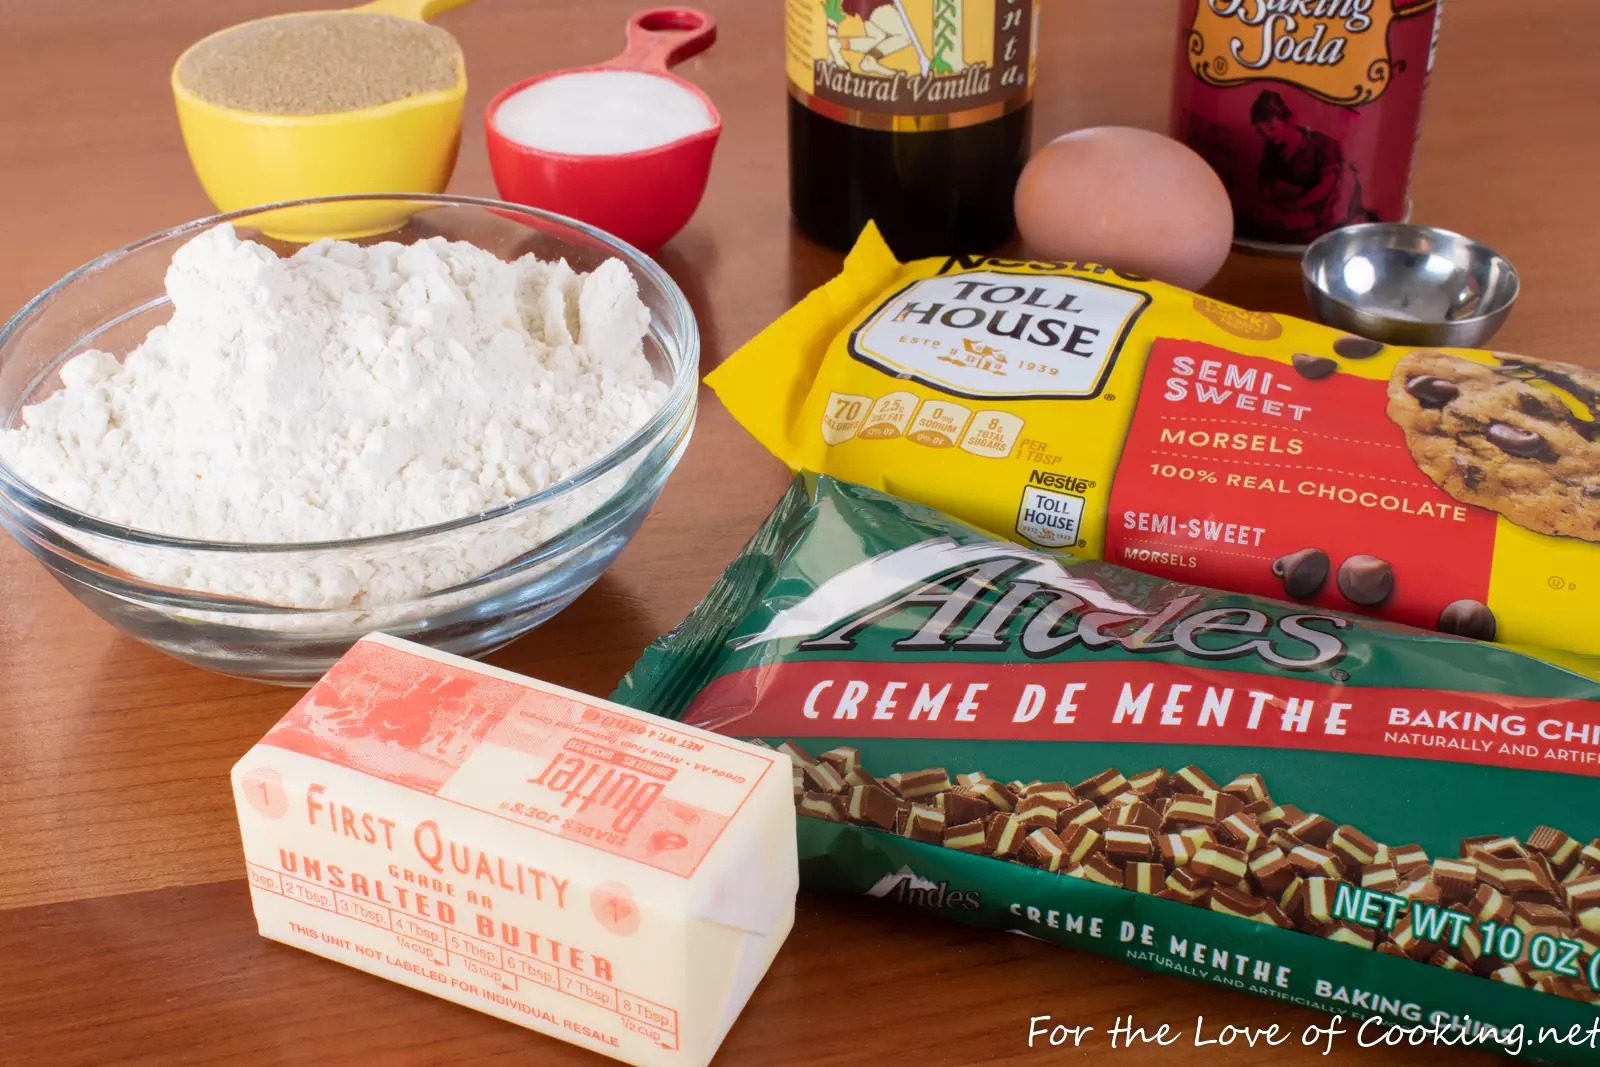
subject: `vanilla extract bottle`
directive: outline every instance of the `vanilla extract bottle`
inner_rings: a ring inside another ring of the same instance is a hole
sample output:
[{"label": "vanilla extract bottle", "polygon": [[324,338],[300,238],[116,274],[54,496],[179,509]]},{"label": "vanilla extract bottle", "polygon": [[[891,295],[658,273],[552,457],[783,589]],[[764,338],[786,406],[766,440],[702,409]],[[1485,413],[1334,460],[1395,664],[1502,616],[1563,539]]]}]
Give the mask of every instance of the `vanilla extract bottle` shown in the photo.
[{"label": "vanilla extract bottle", "polygon": [[900,259],[990,251],[1014,234],[1013,191],[1029,152],[1037,31],[1037,0],[786,0],[789,146],[791,207],[799,227],[812,238],[838,249],[849,248],[867,221],[874,221]]}]

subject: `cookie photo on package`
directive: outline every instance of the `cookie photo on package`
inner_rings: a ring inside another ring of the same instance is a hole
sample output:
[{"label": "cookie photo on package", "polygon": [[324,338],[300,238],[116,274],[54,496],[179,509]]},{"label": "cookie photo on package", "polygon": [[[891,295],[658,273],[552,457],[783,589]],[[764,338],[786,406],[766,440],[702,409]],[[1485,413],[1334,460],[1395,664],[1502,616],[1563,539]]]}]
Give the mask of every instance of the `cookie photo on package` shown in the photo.
[{"label": "cookie photo on package", "polygon": [[869,226],[837,277],[811,294],[706,378],[736,419],[792,469],[821,472],[925,503],[1020,544],[1100,558],[1169,579],[1300,601],[1310,607],[1364,614],[1462,636],[1592,656],[1600,650],[1600,482],[1600,373],[1566,363],[1484,351],[1392,347],[1283,315],[1241,310],[1168,285],[1093,265],[979,257],[898,262]]},{"label": "cookie photo on package", "polygon": [[1458,1043],[1550,1064],[1593,1062],[1588,1046],[1531,1040],[1542,1027],[1583,1032],[1600,1023],[1600,685],[1585,675],[1523,652],[1311,605],[1219,591],[996,538],[936,510],[826,476],[803,474],[690,617],[648,649],[613,696],[619,703],[773,747],[790,757],[802,881],[986,928],[1022,933],[1126,962],[1350,1018],[1435,1028]]}]

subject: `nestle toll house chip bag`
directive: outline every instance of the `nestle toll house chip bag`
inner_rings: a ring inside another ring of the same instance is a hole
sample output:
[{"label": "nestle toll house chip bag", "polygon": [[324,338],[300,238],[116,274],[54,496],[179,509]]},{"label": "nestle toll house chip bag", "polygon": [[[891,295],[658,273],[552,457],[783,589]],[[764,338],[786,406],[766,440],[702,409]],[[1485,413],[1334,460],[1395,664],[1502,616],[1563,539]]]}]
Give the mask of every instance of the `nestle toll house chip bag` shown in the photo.
[{"label": "nestle toll house chip bag", "polygon": [[1398,349],[1287,317],[1232,308],[1185,291],[1093,265],[984,258],[897,262],[870,226],[836,278],[809,296],[709,376],[709,382],[742,425],[794,469],[823,472],[933,506],[1016,542],[1109,560],[1160,576],[1366,614],[1451,633],[1592,655],[1600,651],[1600,370],[1482,351]]},{"label": "nestle toll house chip bag", "polygon": [[1510,649],[1297,604],[1217,591],[996,539],[936,511],[851,484],[804,475],[688,620],[646,652],[614,697],[639,708],[776,747],[790,757],[802,880],[993,929],[1013,930],[1135,964],[1334,1013],[1372,1040],[1389,1027],[1424,1028],[1444,1040],[1550,1063],[1594,1063],[1600,1013],[1600,687],[1585,676]]}]

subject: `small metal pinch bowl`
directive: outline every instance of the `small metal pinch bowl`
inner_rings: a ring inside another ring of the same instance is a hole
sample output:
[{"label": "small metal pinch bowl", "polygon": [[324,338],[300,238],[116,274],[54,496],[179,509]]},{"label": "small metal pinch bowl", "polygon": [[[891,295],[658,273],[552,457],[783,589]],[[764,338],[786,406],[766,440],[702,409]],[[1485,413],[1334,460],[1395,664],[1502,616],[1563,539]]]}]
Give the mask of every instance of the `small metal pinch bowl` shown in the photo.
[{"label": "small metal pinch bowl", "polygon": [[1302,282],[1313,314],[1322,323],[1385,343],[1412,346],[1481,347],[1499,330],[1510,312],[1521,285],[1513,264],[1486,245],[1449,230],[1405,223],[1368,223],[1339,228],[1318,238],[1305,251],[1302,262]]}]

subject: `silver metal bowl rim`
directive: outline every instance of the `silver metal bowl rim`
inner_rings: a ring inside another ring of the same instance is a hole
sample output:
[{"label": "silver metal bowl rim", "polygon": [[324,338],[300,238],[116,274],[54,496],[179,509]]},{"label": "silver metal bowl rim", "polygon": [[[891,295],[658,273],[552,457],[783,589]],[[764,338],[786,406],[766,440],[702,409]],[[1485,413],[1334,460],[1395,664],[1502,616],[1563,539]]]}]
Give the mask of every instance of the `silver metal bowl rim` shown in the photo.
[{"label": "silver metal bowl rim", "polygon": [[[1328,302],[1354,314],[1390,322],[1402,322],[1412,325],[1447,327],[1454,328],[1486,323],[1510,310],[1520,294],[1520,274],[1512,261],[1487,244],[1467,235],[1441,227],[1405,222],[1370,222],[1353,224],[1332,230],[1318,237],[1307,246],[1301,257],[1301,274],[1303,283]],[[1331,238],[1372,231],[1423,232],[1461,240],[1504,264],[1510,279],[1509,295],[1491,311],[1459,319],[1403,319],[1389,314],[1379,306],[1353,304],[1336,296],[1315,280],[1311,266],[1317,247],[1335,243]]]},{"label": "silver metal bowl rim", "polygon": [[101,270],[125,256],[154,243],[275,210],[350,201],[393,201],[457,207],[475,207],[495,212],[507,212],[569,228],[629,258],[630,264],[663,289],[686,328],[678,359],[672,354],[674,379],[660,409],[647,422],[612,451],[570,477],[517,501],[461,518],[387,534],[318,542],[221,542],[164,535],[109,523],[38,493],[0,459],[0,494],[69,528],[127,544],[205,552],[249,554],[299,553],[401,544],[470,527],[548,503],[611,472],[643,451],[696,405],[700,344],[697,320],[684,292],[651,257],[616,236],[567,216],[505,201],[445,194],[393,193],[385,194],[347,194],[279,202],[206,217],[141,238],[72,270],[25,304],[0,329],[0,351],[40,305],[80,277]]}]

